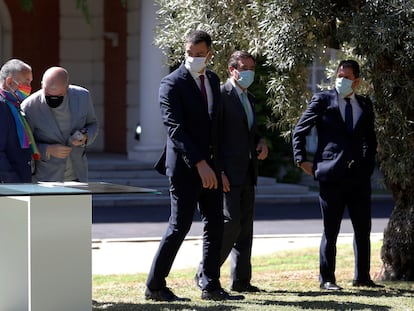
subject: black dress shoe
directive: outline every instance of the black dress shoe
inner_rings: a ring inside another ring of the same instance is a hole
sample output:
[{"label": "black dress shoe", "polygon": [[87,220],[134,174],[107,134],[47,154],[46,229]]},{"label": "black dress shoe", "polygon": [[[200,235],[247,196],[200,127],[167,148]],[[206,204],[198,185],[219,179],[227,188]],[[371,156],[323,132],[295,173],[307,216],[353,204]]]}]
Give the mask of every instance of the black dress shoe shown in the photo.
[{"label": "black dress shoe", "polygon": [[202,289],[202,279],[201,277],[197,272],[194,278],[195,283],[198,288],[201,289]]},{"label": "black dress shoe", "polygon": [[151,290],[147,287],[145,293],[145,300],[164,301],[170,302],[173,301],[190,301],[190,299],[186,298],[181,298],[177,296],[167,287],[164,287],[159,290]]},{"label": "black dress shoe", "polygon": [[245,292],[249,293],[262,292],[262,290],[257,287],[252,285],[249,283],[247,284],[235,284],[231,286],[231,290],[233,291],[240,292]]},{"label": "black dress shoe", "polygon": [[202,292],[201,299],[206,300],[222,301],[225,300],[243,300],[245,297],[242,295],[231,295],[227,293],[224,289],[220,288],[217,289],[212,291],[203,290]]},{"label": "black dress shoe", "polygon": [[336,291],[338,291],[344,289],[333,282],[324,282],[320,284],[320,288],[325,290]]},{"label": "black dress shoe", "polygon": [[372,280],[361,281],[357,280],[353,280],[353,283],[352,283],[354,287],[362,287],[379,288],[384,288],[384,286],[379,284],[374,283]]}]

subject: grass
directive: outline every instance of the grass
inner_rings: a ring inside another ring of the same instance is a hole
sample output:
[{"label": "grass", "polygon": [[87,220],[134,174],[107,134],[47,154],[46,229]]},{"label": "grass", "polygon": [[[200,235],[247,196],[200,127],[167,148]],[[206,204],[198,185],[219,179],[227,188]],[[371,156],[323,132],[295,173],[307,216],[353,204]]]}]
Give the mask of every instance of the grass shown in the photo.
[{"label": "grass", "polygon": [[[261,310],[259,311],[282,310],[290,311],[297,310],[353,310],[386,311],[390,310],[403,311],[414,310],[414,283],[401,282],[383,283],[385,288],[376,289],[362,288],[355,288],[351,287],[353,272],[353,254],[352,245],[338,245],[336,275],[338,283],[345,290],[338,292],[327,292],[319,290],[318,283],[318,248],[312,248],[280,252],[270,255],[252,258],[253,270],[253,284],[258,286],[266,292],[247,294],[245,300],[239,301],[215,302],[204,301],[200,299],[200,292],[195,286],[193,279],[195,269],[190,269],[173,271],[167,279],[168,286],[179,296],[189,298],[191,302],[181,302],[167,303],[145,301],[144,296],[146,274],[105,276],[95,275],[93,279],[93,310],[126,311],[138,310],[153,311],[192,310],[204,311]],[[372,275],[379,274],[381,267],[379,255],[381,243],[372,243],[372,255],[371,267]],[[229,281],[229,267],[227,262],[223,267],[221,281],[225,289]]]}]

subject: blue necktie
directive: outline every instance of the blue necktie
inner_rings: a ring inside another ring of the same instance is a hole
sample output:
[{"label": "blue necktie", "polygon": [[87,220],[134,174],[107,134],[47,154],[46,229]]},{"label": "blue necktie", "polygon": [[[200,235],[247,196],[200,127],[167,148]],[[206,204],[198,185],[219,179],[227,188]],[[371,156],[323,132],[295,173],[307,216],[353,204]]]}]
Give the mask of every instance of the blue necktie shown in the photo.
[{"label": "blue necktie", "polygon": [[251,128],[253,124],[253,117],[250,109],[249,108],[249,104],[246,92],[242,92],[241,95],[241,100],[244,110],[246,114],[248,123],[248,127]]},{"label": "blue necktie", "polygon": [[345,98],[346,103],[345,110],[345,122],[346,128],[349,133],[352,133],[353,129],[353,115],[352,106],[350,102],[350,98]]}]

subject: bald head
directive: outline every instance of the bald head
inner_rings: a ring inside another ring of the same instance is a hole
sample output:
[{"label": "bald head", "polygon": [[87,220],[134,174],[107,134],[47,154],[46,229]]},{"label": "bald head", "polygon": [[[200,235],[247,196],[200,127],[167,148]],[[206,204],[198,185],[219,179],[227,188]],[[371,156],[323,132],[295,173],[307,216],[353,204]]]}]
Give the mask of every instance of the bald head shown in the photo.
[{"label": "bald head", "polygon": [[69,75],[66,69],[59,67],[52,67],[47,69],[44,74],[42,80],[42,88],[44,89],[45,95],[58,96],[62,96],[66,93],[69,83]]}]

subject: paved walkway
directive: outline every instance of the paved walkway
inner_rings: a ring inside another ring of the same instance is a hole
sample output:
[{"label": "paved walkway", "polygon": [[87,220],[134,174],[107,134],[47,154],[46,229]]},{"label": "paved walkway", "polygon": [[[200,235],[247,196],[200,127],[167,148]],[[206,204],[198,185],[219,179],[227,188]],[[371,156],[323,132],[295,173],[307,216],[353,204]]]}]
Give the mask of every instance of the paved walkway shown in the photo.
[{"label": "paved walkway", "polygon": [[[149,271],[152,260],[159,244],[159,238],[150,239],[146,238],[144,239],[110,240],[103,240],[93,241],[92,246],[92,273],[101,275],[147,273]],[[308,247],[318,247],[320,242],[320,235],[275,235],[271,236],[255,236],[253,244],[252,255],[255,256],[270,254],[283,250],[297,249]],[[196,268],[200,260],[202,247],[200,237],[187,237],[180,249],[178,253],[172,268],[173,270],[189,268]],[[353,236],[352,234],[341,234],[338,239],[338,244],[346,243],[351,244]],[[373,242],[382,240],[382,233],[373,233],[370,240]]]}]

